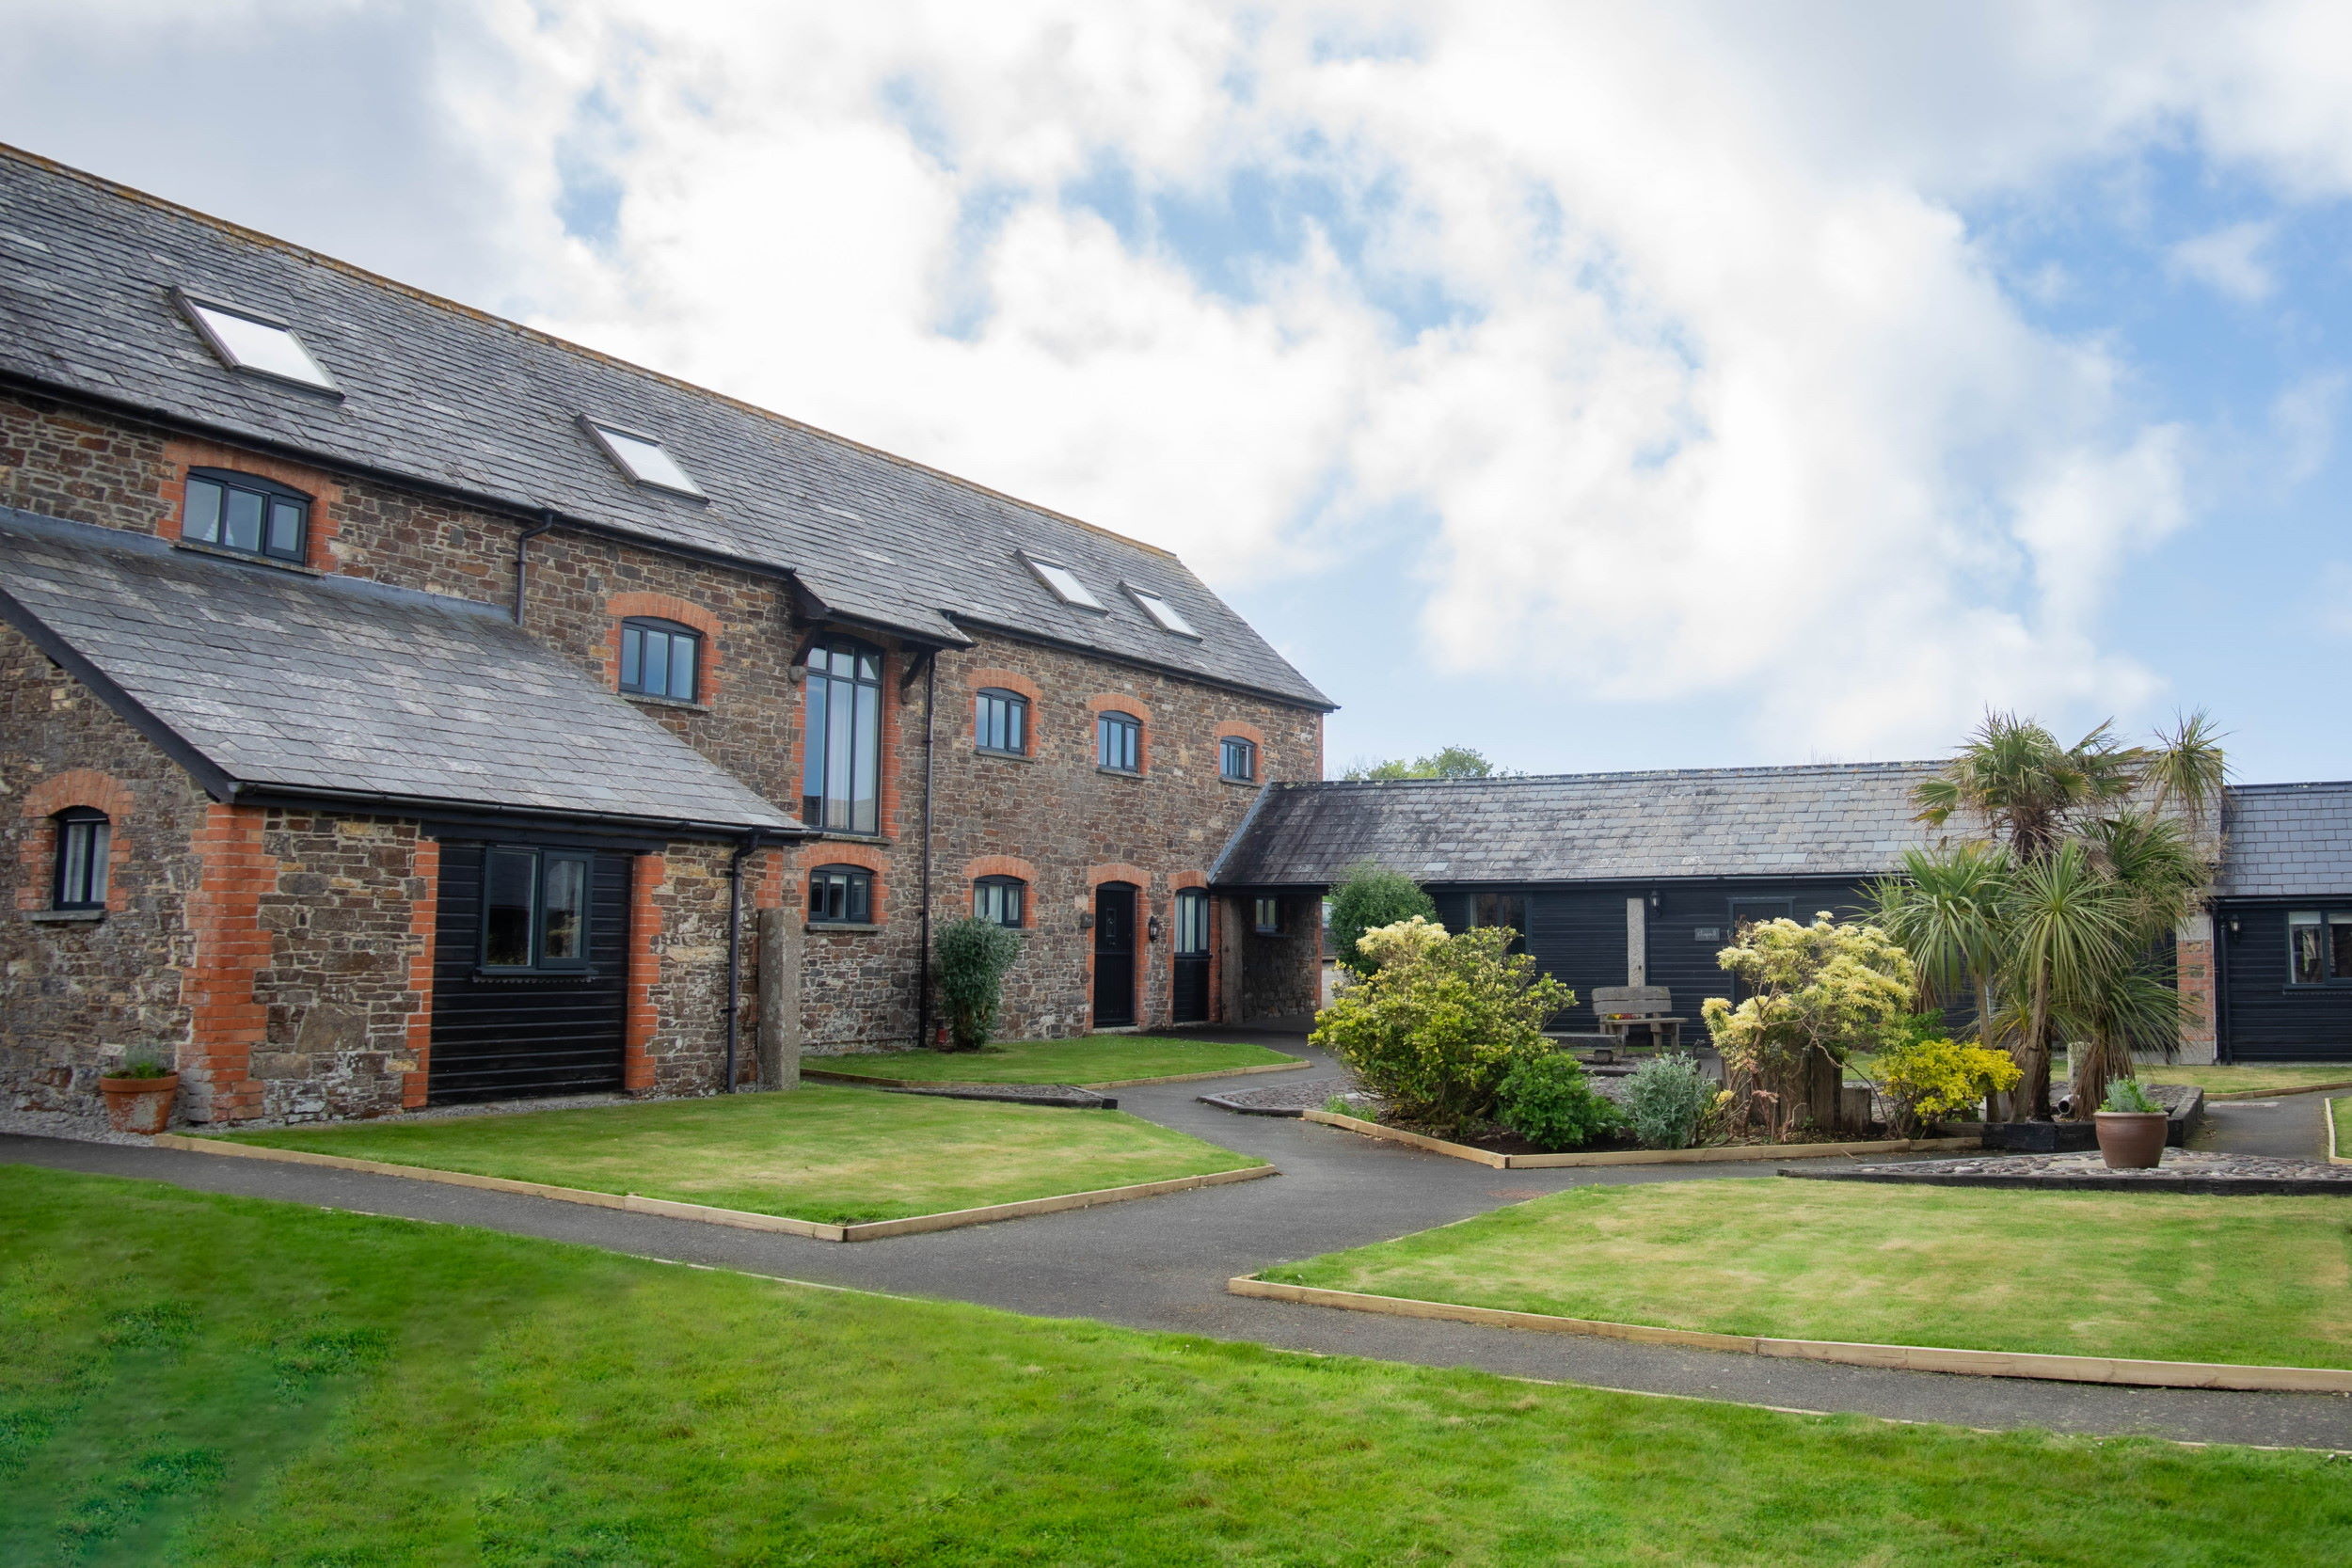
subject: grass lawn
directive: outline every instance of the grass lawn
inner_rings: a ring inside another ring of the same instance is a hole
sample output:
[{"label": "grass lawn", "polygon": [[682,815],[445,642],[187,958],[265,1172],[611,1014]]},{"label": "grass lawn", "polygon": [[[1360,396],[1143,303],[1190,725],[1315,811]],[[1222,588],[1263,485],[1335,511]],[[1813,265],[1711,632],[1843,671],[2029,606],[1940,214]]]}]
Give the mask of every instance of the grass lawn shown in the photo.
[{"label": "grass lawn", "polygon": [[2339,1563],[2352,1545],[2352,1493],[2342,1464],[2316,1455],[1974,1432],[1630,1396],[802,1287],[483,1231],[180,1191],[161,1185],[0,1165],[0,1560],[13,1565],[490,1564],[1869,1564],[1874,1566]]},{"label": "grass lawn", "polygon": [[2234,1363],[2352,1367],[2352,1201],[2341,1198],[1942,1190],[1761,1178],[1572,1189],[1399,1240],[1271,1268],[1264,1277],[1324,1288],[1697,1330],[1820,1339]]},{"label": "grass lawn", "polygon": [[2352,1096],[2331,1100],[2328,1103],[2333,1121],[2334,1135],[2333,1149],[2338,1156],[2352,1157]]},{"label": "grass lawn", "polygon": [[2352,1083],[2352,1061],[2287,1065],[2219,1065],[2199,1066],[2141,1064],[2137,1074],[2146,1082],[2184,1084],[2204,1088],[2208,1094],[2251,1091],[2273,1091],[2332,1083]]},{"label": "grass lawn", "polygon": [[1118,1112],[1063,1110],[898,1095],[861,1088],[811,1085],[797,1091],[406,1122],[393,1120],[230,1134],[229,1141],[669,1199],[833,1224],[898,1218],[1258,1165],[1263,1163]]},{"label": "grass lawn", "polygon": [[1299,1058],[1253,1044],[1124,1036],[1092,1036],[1066,1039],[1004,1043],[975,1053],[945,1053],[924,1050],[804,1059],[804,1066],[819,1069],[925,1082],[1085,1085],[1292,1063]]}]

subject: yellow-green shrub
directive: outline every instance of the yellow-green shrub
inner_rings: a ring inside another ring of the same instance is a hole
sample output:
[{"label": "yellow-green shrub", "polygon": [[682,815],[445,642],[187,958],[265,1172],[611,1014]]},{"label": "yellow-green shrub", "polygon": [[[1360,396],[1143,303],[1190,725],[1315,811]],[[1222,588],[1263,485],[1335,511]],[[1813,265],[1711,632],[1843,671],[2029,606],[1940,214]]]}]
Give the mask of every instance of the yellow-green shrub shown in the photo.
[{"label": "yellow-green shrub", "polygon": [[1872,1063],[1879,1087],[1896,1106],[1899,1131],[1908,1133],[1926,1123],[1978,1104],[1990,1092],[2005,1092],[2019,1083],[2023,1072],[2006,1053],[1939,1037],[1899,1044],[1879,1053]]}]

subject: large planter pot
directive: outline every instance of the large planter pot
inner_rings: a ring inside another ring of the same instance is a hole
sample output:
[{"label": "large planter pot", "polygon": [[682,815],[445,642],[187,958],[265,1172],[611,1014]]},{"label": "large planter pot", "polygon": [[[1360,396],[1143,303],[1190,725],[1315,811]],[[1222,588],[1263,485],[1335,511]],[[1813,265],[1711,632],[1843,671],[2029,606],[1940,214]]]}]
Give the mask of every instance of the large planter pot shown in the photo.
[{"label": "large planter pot", "polygon": [[111,1128],[118,1132],[151,1135],[163,1132],[169,1121],[179,1082],[177,1073],[157,1077],[101,1077],[100,1082]]},{"label": "large planter pot", "polygon": [[2169,1118],[2164,1112],[2113,1112],[2102,1110],[2094,1114],[2097,1140],[2106,1166],[2114,1169],[2147,1169],[2158,1167],[2167,1142]]}]

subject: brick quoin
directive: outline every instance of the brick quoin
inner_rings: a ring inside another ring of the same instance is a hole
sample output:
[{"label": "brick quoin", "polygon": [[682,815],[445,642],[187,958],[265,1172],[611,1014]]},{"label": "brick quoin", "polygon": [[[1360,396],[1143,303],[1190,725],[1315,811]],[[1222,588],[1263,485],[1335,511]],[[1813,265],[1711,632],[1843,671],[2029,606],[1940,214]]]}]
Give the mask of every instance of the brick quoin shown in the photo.
[{"label": "brick quoin", "polygon": [[323,469],[208,441],[174,436],[163,441],[163,456],[169,475],[160,491],[165,509],[159,527],[160,536],[176,541],[182,537],[188,469],[199,467],[227,469],[269,478],[311,497],[305,563],[315,569],[333,572],[340,563],[335,543],[340,528],[343,493],[342,484]]},{"label": "brick quoin", "polygon": [[657,944],[663,924],[660,896],[667,874],[664,856],[650,854],[636,857],[632,869],[628,930],[628,974],[625,1018],[624,1088],[634,1095],[654,1089],[657,1072],[653,1048],[660,1022],[660,1009],[655,993],[661,963]]},{"label": "brick quoin", "polygon": [[697,686],[696,701],[706,705],[714,705],[723,688],[721,670],[724,628],[719,617],[701,606],[671,594],[630,592],[611,595],[606,608],[610,625],[604,654],[606,684],[617,691],[621,669],[623,620],[633,618],[660,619],[681,624],[702,633],[703,641],[696,673]]},{"label": "brick quoin", "polygon": [[46,778],[28,791],[22,809],[23,816],[38,825],[38,831],[25,834],[22,853],[25,877],[18,891],[18,906],[24,911],[45,907],[53,893],[58,840],[55,827],[46,820],[67,809],[80,807],[99,810],[108,816],[108,882],[105,908],[112,913],[125,910],[128,892],[123,879],[114,874],[134,857],[134,836],[124,826],[135,813],[135,800],[129,786],[108,773],[93,768],[74,768]]},{"label": "brick quoin", "polygon": [[427,1104],[435,992],[434,974],[440,878],[440,844],[437,839],[420,838],[412,861],[409,984],[416,1000],[406,1026],[406,1050],[413,1066],[404,1072],[402,1082],[402,1108],[420,1109]]},{"label": "brick quoin", "polygon": [[280,866],[262,847],[264,811],[214,803],[193,838],[201,872],[189,904],[196,957],[183,977],[183,996],[191,1017],[189,1044],[178,1066],[203,1090],[207,1121],[230,1122],[260,1115],[263,1090],[247,1075],[253,1050],[266,1041],[269,1012],[254,994],[257,976],[269,960],[273,944],[258,921],[262,895],[275,885]]}]

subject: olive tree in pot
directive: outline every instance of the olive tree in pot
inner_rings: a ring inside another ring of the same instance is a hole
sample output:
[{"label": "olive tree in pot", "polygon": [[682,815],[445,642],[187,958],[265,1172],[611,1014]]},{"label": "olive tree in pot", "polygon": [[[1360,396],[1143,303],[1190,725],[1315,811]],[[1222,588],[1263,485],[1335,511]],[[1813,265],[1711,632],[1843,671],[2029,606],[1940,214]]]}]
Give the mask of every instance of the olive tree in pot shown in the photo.
[{"label": "olive tree in pot", "polygon": [[968,918],[943,925],[934,940],[938,983],[946,1016],[950,1051],[978,1051],[987,1044],[996,1024],[1004,977],[1020,955],[1023,941],[1017,931],[991,921]]},{"label": "olive tree in pot", "polygon": [[2114,1169],[2149,1169],[2159,1167],[2169,1131],[2169,1117],[2163,1107],[2149,1098],[2135,1079],[2120,1078],[2110,1082],[2104,1107],[2094,1114],[2096,1135],[2105,1165]]},{"label": "olive tree in pot", "polygon": [[168,1124],[179,1083],[178,1074],[151,1054],[128,1057],[116,1072],[100,1077],[99,1085],[104,1100],[110,1127],[117,1132],[151,1135],[161,1133]]}]

